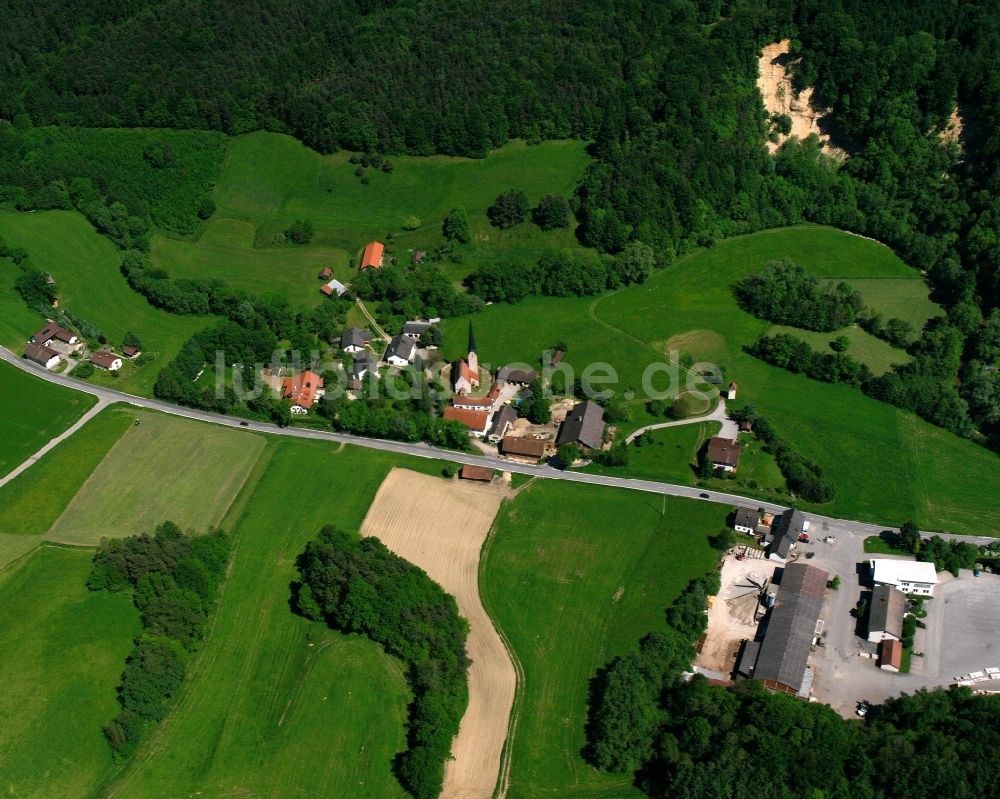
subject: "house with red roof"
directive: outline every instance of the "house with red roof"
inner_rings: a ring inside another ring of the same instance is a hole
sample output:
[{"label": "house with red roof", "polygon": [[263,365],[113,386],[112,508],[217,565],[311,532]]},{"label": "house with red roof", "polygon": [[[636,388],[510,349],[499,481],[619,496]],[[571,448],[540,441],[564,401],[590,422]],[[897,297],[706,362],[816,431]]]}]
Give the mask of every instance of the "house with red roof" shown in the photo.
[{"label": "house with red roof", "polygon": [[459,422],[464,425],[469,429],[470,435],[482,436],[486,435],[489,425],[491,414],[491,410],[474,410],[450,406],[444,409],[443,416],[444,420],[450,420]]},{"label": "house with red roof", "polygon": [[366,269],[381,269],[383,265],[384,253],[384,245],[376,240],[367,244],[363,251],[360,263],[360,268],[362,271]]},{"label": "house with red roof", "polygon": [[307,414],[317,399],[324,394],[324,380],[310,369],[299,374],[285,379],[282,384],[282,397],[291,400],[291,413],[296,414]]}]

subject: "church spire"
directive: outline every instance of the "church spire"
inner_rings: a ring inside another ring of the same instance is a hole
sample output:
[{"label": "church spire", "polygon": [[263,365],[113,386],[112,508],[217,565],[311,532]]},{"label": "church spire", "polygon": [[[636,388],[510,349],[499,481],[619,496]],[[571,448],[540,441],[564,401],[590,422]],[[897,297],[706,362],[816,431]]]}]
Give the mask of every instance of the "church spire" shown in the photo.
[{"label": "church spire", "polygon": [[473,327],[471,320],[469,323],[468,344],[468,350],[470,354],[477,352],[476,342]]}]

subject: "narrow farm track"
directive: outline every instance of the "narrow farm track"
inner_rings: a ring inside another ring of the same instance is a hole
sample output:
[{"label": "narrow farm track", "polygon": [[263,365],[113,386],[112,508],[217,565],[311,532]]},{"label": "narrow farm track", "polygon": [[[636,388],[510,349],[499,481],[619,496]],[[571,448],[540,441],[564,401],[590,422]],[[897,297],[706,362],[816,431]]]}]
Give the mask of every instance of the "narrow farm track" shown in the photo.
[{"label": "narrow farm track", "polygon": [[467,648],[471,663],[468,674],[469,704],[452,745],[452,760],[446,763],[442,799],[492,799],[501,771],[501,760],[518,678],[507,648],[481,603],[478,578],[480,553],[506,492],[498,487],[451,481],[397,468],[392,470],[383,482],[361,527],[361,534],[378,537],[389,549],[425,570],[429,576],[455,597],[460,613],[471,625]]}]

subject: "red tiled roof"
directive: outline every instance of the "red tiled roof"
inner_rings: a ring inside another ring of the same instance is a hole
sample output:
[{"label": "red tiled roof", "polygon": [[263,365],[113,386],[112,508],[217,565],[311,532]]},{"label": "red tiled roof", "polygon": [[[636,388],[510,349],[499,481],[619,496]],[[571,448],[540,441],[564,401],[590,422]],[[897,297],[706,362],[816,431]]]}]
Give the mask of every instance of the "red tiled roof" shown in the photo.
[{"label": "red tiled roof", "polygon": [[376,240],[367,244],[364,249],[361,260],[360,265],[361,270],[372,268],[378,269],[382,268],[382,263],[384,252],[384,245]]},{"label": "red tiled roof", "polygon": [[111,369],[114,361],[120,357],[108,350],[102,350],[93,354],[90,360],[94,365],[104,369]]},{"label": "red tiled roof", "polygon": [[139,353],[140,351],[137,347],[129,345],[125,345],[122,349],[123,354],[127,357],[131,358]]},{"label": "red tiled roof", "polygon": [[324,267],[319,274],[320,279],[330,279],[333,275],[332,269],[329,267]]},{"label": "red tiled roof", "polygon": [[298,375],[287,378],[283,382],[282,397],[291,399],[293,405],[297,405],[307,410],[311,407],[315,400],[316,392],[324,387],[322,378],[310,370],[306,370]]},{"label": "red tiled roof", "polygon": [[333,287],[328,283],[323,285],[320,289],[321,292],[328,296],[332,295],[334,291]]},{"label": "red tiled roof", "polygon": [[489,417],[489,411],[483,411],[464,409],[451,406],[444,409],[443,419],[457,421],[474,431],[480,432],[485,431]]},{"label": "red tiled roof", "polygon": [[902,643],[894,639],[882,640],[880,647],[880,660],[882,665],[888,665],[897,669],[901,668],[902,652]]}]

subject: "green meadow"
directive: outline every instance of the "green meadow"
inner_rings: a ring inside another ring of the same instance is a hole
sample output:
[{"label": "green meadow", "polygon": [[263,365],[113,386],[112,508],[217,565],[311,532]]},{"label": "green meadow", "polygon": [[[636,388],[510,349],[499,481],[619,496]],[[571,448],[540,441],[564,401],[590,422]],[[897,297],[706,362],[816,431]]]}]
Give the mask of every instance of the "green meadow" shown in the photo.
[{"label": "green meadow", "polygon": [[[744,353],[742,348],[772,326],[740,310],[729,288],[737,279],[760,270],[768,261],[789,257],[820,278],[879,279],[907,289],[902,294],[927,289],[915,272],[883,245],[828,228],[806,226],[762,232],[721,242],[715,248],[693,252],[655,274],[647,283],[603,295],[599,298],[531,298],[516,305],[493,305],[474,317],[481,363],[537,362],[540,352],[561,339],[569,345],[565,362],[579,376],[590,363],[607,363],[614,369],[620,390],[632,390],[642,397],[644,369],[674,349],[723,368],[726,379],[739,382],[738,397],[731,406],[752,402],[799,451],[820,464],[839,490],[833,503],[810,508],[831,515],[886,523],[913,518],[924,528],[976,534],[991,528],[995,514],[992,498],[1000,493],[997,455],[846,386],[821,383],[770,366]],[[456,318],[445,322],[446,357],[456,357],[462,348],[468,318]],[[650,384],[659,391],[669,386],[666,375],[654,374]]]},{"label": "green meadow", "polygon": [[3,432],[0,438],[0,476],[4,475],[24,461],[51,439],[68,428],[94,404],[95,400],[92,396],[40,380],[6,363],[0,362],[0,428]]},{"label": "green meadow", "polygon": [[[376,239],[387,243],[387,253],[407,262],[413,250],[428,250],[443,243],[440,224],[453,206],[466,206],[475,244],[461,248],[461,261],[446,264],[457,280],[482,260],[502,254],[536,257],[544,248],[576,245],[571,228],[544,233],[528,222],[506,232],[490,226],[484,212],[499,193],[511,187],[525,190],[533,204],[548,192],[570,196],[590,160],[581,141],[550,141],[535,146],[515,141],[481,159],[393,156],[391,174],[374,167],[365,170],[366,184],[356,174],[348,152],[323,157],[289,136],[259,132],[232,139],[213,195],[218,209],[193,240],[157,232],[151,241],[151,260],[174,277],[216,277],[255,293],[274,291],[286,294],[295,305],[314,305],[322,300],[317,275],[327,265],[342,282],[348,282],[353,274],[349,266],[366,242]],[[308,246],[274,242],[295,219],[308,219],[314,226],[315,236]],[[414,230],[402,228],[413,216],[421,223]]]},{"label": "green meadow", "polygon": [[[134,332],[142,341],[144,351],[155,356],[153,361],[132,371],[132,367],[113,383],[115,387],[127,392],[149,394],[159,370],[175,356],[184,342],[194,333],[210,324],[210,318],[171,315],[155,308],[130,288],[119,270],[121,253],[110,240],[99,235],[81,214],[68,211],[50,211],[26,214],[0,211],[0,233],[11,245],[25,248],[31,254],[31,262],[37,269],[53,274],[60,303],[76,317],[86,320],[103,332],[112,346],[118,348],[126,331]],[[4,335],[20,334],[19,338],[5,340],[9,346],[20,346],[45,321],[37,314],[24,315],[25,304],[14,291],[5,291],[0,294],[0,316],[12,315],[19,327]]]},{"label": "green meadow", "polygon": [[81,798],[92,796],[99,781],[113,769],[109,749],[101,728],[118,711],[115,690],[134,636],[140,632],[139,615],[127,593],[89,592],[85,584],[91,563],[91,551],[42,546],[7,572],[0,573],[0,629],[4,643],[0,650],[0,670],[4,674],[0,702],[0,792],[20,799]]},{"label": "green meadow", "polygon": [[629,776],[599,772],[582,759],[589,681],[612,657],[631,651],[645,633],[665,627],[664,610],[691,579],[709,571],[716,557],[706,540],[724,524],[727,509],[688,500],[656,497],[633,492],[538,479],[502,507],[479,569],[483,604],[506,639],[523,672],[515,707],[508,799],[536,797],[640,797]]}]

